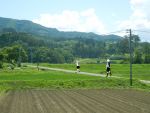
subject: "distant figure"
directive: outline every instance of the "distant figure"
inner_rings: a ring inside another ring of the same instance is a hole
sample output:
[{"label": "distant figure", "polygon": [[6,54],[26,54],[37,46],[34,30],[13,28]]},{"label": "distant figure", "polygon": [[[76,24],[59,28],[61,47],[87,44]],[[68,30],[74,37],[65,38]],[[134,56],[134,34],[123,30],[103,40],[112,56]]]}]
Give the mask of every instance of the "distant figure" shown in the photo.
[{"label": "distant figure", "polygon": [[80,66],[78,61],[76,61],[76,64],[77,72],[80,72]]},{"label": "distant figure", "polygon": [[111,72],[110,61],[111,60],[107,59],[106,68],[107,76],[106,76],[107,78],[109,74],[111,77]]}]

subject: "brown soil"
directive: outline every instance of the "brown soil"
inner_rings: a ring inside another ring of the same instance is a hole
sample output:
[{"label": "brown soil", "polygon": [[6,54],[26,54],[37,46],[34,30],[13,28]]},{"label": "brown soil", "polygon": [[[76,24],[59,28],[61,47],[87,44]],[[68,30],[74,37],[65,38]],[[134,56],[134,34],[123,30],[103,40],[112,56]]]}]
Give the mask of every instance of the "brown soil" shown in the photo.
[{"label": "brown soil", "polygon": [[150,113],[150,94],[149,92],[145,92],[132,90],[124,90],[105,89],[101,90],[27,90],[15,91],[11,91],[6,95],[2,98],[0,100],[0,113]]}]

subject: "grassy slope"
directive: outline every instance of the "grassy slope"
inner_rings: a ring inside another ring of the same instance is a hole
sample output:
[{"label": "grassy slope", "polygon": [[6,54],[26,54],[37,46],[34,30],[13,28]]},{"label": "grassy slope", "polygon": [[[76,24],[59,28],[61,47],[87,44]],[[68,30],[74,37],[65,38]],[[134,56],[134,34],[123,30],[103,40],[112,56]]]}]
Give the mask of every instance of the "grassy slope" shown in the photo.
[{"label": "grassy slope", "polygon": [[[150,69],[149,71],[150,64],[133,64],[133,78],[136,79],[150,80]],[[127,78],[129,78],[129,72],[130,72],[129,68],[129,64],[112,64],[111,66],[112,70],[112,74],[115,76],[119,76]],[[105,73],[105,64],[81,64],[81,71],[96,73],[106,74]],[[65,69],[74,70],[76,69],[75,64],[40,64],[42,65],[50,67],[61,68]]]},{"label": "grassy slope", "polygon": [[76,73],[72,74],[63,72],[49,71],[37,71],[36,69],[22,68],[24,69],[8,70],[1,70],[0,73],[0,91],[5,91],[11,89],[15,89],[34,88],[49,88],[53,89],[72,88],[108,88],[129,88],[144,89],[149,90],[150,88],[150,86],[148,86],[139,82],[136,80],[134,80],[134,84],[131,88],[129,85],[129,80],[127,79],[121,79],[107,78],[103,78],[95,76],[89,76],[77,74]]}]

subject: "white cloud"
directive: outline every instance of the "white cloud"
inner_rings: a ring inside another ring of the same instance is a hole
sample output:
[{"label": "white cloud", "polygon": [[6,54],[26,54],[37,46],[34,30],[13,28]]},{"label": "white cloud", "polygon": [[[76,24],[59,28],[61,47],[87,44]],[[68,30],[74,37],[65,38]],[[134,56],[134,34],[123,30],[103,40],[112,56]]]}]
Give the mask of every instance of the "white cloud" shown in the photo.
[{"label": "white cloud", "polygon": [[[130,29],[128,28],[134,29],[149,31],[150,29],[150,9],[149,11],[150,4],[150,0],[130,0],[131,10],[132,8],[132,13],[128,20],[126,20],[118,22],[119,28],[120,29]],[[148,38],[144,37],[146,39],[145,40],[150,41],[150,38],[149,40],[148,36],[146,37]],[[150,34],[146,34],[149,35],[150,35]],[[144,35],[145,36],[147,35]]]},{"label": "white cloud", "polygon": [[91,32],[102,33],[106,32],[105,27],[101,20],[100,20],[96,14],[94,9],[92,8],[90,9],[86,9],[88,10],[82,11],[81,12],[75,11],[65,10],[63,11],[59,14],[41,14],[39,18],[33,20],[33,22],[40,24],[47,27],[56,28],[62,31],[74,31]]},{"label": "white cloud", "polygon": [[150,29],[150,11],[148,10],[150,6],[150,0],[130,0],[131,7],[133,12],[132,13],[132,14],[128,20],[125,20],[121,22],[119,22],[119,27],[122,28],[127,28],[140,29],[145,28]]}]

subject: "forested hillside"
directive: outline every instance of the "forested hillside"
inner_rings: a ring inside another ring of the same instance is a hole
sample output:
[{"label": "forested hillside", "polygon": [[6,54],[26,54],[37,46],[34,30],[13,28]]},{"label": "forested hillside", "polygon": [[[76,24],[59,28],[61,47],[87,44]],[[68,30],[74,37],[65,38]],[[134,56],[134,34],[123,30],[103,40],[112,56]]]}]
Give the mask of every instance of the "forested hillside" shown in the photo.
[{"label": "forested hillside", "polygon": [[86,38],[90,38],[103,41],[117,41],[121,39],[121,37],[120,36],[112,35],[102,36],[104,35],[99,35],[92,33],[76,32],[68,32],[58,31],[57,29],[53,28],[48,28],[32,22],[33,21],[23,20],[19,20],[7,18],[4,18],[0,17],[0,33],[7,32],[14,32],[14,31],[18,32],[22,32],[30,34],[37,36],[42,36],[42,38],[48,38],[46,39],[55,38],[81,38],[79,37]]},{"label": "forested hillside", "polygon": [[[128,60],[129,53],[128,38],[127,36],[123,38],[123,39],[116,42],[112,42],[98,41],[93,39],[75,38],[68,39],[66,38],[56,38],[58,39],[53,38],[48,40],[43,40],[40,38],[26,33],[8,32],[0,35],[0,60],[3,61],[8,62],[12,62],[12,61],[17,63],[20,59],[23,62],[39,62],[60,63],[71,63],[76,58],[106,58],[117,59]],[[150,43],[146,42],[140,42],[140,40],[138,36],[134,35],[133,38],[133,45],[132,43],[134,50],[134,63],[150,63]]]},{"label": "forested hillside", "polygon": [[[0,18],[0,67],[2,67],[3,62],[15,63],[22,62],[34,62],[63,63],[71,63],[77,58],[96,58],[103,59],[110,58],[116,60],[122,60],[122,63],[126,63],[129,62],[129,37],[127,36],[121,37],[114,35],[103,36],[97,35],[93,33],[68,32],[61,32],[55,29],[46,28],[37,24],[32,23],[31,21],[17,20],[12,19]],[[134,60],[133,58],[133,63],[150,63],[150,43],[146,42],[142,42],[140,41],[140,37],[136,35],[132,35],[132,46],[133,54]],[[51,36],[54,35],[56,36]]]}]

